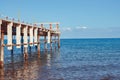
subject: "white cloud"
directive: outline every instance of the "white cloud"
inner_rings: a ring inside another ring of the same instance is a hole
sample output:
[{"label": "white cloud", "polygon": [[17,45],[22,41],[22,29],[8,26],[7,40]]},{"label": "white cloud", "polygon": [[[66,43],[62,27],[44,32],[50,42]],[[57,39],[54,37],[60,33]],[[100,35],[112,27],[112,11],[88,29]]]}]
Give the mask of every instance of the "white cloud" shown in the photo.
[{"label": "white cloud", "polygon": [[87,29],[87,27],[85,26],[78,26],[76,27],[63,27],[59,29],[62,31],[69,31],[76,30],[74,31],[78,30]]},{"label": "white cloud", "polygon": [[77,26],[76,29],[87,29],[87,27],[85,26]]},{"label": "white cloud", "polygon": [[63,28],[60,30],[65,31],[71,31],[73,30],[69,27],[65,27],[67,28]]}]

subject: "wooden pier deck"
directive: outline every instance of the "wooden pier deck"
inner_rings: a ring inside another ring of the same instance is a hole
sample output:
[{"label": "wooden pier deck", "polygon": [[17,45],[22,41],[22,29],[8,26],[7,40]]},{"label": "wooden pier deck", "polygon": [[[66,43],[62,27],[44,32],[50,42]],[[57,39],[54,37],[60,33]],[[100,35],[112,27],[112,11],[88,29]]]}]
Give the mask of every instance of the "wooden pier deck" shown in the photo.
[{"label": "wooden pier deck", "polygon": [[[37,47],[38,55],[40,55],[40,37],[44,37],[44,48],[47,49],[47,43],[51,44],[50,45],[51,50],[52,48],[52,42],[58,43],[57,44],[59,49],[60,47],[60,37],[59,24],[58,22],[54,23],[50,22],[51,23],[45,23],[33,24],[29,24],[22,22],[20,22],[20,20],[17,21],[13,19],[10,19],[7,17],[3,18],[0,18],[0,67],[3,67],[4,65],[4,49],[5,45],[8,49],[8,50],[13,51],[13,46],[16,46],[16,48],[22,48],[24,52],[24,59],[27,59],[28,57],[28,45],[31,46],[35,45]],[[7,36],[7,44],[4,43],[4,41],[5,37],[3,36]],[[13,36],[17,37],[16,38],[16,43],[13,43]],[[45,26],[46,24],[49,25],[49,28],[46,28]],[[53,25],[56,28],[54,29],[53,30]],[[54,36],[54,42],[52,39]],[[28,40],[29,38],[29,42]]]}]

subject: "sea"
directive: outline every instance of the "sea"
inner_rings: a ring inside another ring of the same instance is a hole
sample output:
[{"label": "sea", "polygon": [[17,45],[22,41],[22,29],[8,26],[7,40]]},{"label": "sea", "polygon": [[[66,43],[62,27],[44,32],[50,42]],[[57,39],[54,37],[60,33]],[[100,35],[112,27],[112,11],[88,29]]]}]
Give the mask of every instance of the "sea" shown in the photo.
[{"label": "sea", "polygon": [[[41,43],[41,51],[39,56],[37,53],[37,48],[34,47],[36,46],[31,47],[31,51],[29,47],[28,50],[28,58],[26,61],[23,57],[23,54],[22,49],[18,49],[15,47],[13,47],[13,51],[9,51],[6,46],[4,50],[5,51],[4,62],[5,60],[4,68],[2,69],[0,69],[0,80],[120,80],[120,38],[91,38],[87,39],[61,39],[60,42],[60,48],[57,47],[57,44],[53,43],[52,44],[52,49],[51,51],[49,43],[47,46],[49,48],[46,50],[44,49],[44,45],[45,44]],[[6,40],[5,43],[7,42]]]}]

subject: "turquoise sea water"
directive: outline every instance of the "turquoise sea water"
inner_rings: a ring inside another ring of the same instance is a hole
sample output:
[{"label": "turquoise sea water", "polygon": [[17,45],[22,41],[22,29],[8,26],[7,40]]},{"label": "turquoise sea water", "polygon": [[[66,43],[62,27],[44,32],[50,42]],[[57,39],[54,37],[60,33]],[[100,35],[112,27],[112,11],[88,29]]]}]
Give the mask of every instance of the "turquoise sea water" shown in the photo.
[{"label": "turquoise sea water", "polygon": [[15,55],[11,57],[11,53],[5,47],[5,62],[4,75],[1,77],[5,79],[6,80],[10,80],[8,79],[15,80],[120,80],[120,38],[115,38],[117,39],[108,38],[110,39],[61,39],[61,45],[60,49],[55,49],[54,45],[53,43],[53,48],[51,52],[50,48],[48,51],[44,51],[44,48],[42,47],[40,56],[38,56],[35,48],[33,47],[31,53],[28,49],[29,53],[29,59],[25,61],[24,60],[21,51],[21,49],[15,49],[13,54]]}]

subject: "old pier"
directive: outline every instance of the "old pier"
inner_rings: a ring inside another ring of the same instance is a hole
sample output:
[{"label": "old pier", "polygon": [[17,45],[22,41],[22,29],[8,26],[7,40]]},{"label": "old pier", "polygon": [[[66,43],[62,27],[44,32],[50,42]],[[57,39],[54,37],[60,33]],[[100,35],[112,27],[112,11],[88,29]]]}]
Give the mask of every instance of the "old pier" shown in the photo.
[{"label": "old pier", "polygon": [[[0,67],[3,67],[4,65],[4,47],[6,46],[11,52],[12,54],[13,50],[13,46],[16,46],[16,48],[21,48],[24,54],[24,59],[27,59],[28,57],[28,46],[33,46],[33,45],[37,48],[38,54],[39,56],[40,54],[40,37],[44,37],[44,48],[47,49],[47,43],[51,44],[50,45],[50,49],[52,49],[52,43],[53,41],[56,45],[57,43],[58,48],[60,48],[60,37],[59,24],[58,22],[52,23],[53,22],[48,23],[30,24],[22,22],[19,20],[11,19],[7,17],[3,18],[0,18]],[[14,38],[13,36],[17,37],[16,38],[16,43],[13,43],[13,38]],[[6,35],[7,39],[6,37],[7,40],[7,44],[4,43],[5,37]],[[45,25],[49,25],[49,28],[45,28]],[[54,25],[54,30],[53,28]]]}]

